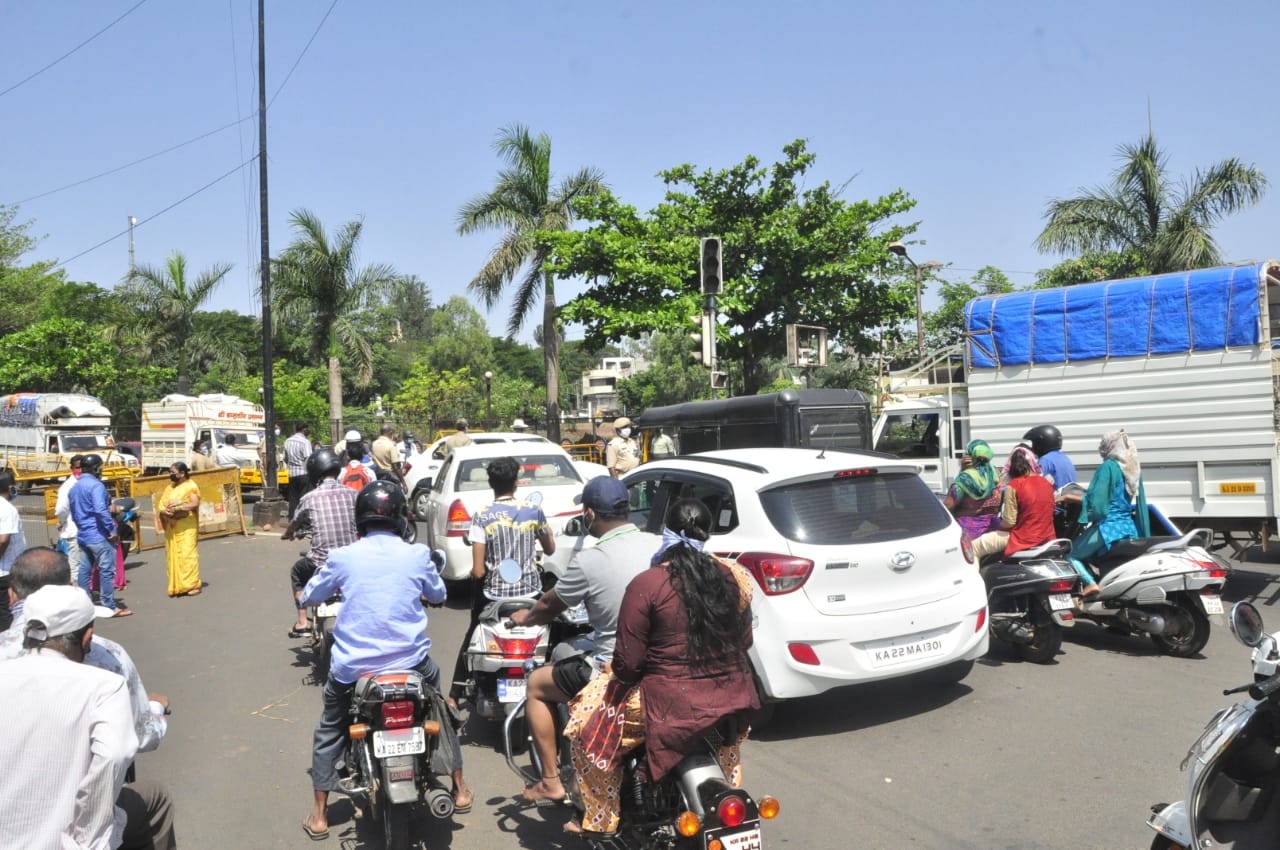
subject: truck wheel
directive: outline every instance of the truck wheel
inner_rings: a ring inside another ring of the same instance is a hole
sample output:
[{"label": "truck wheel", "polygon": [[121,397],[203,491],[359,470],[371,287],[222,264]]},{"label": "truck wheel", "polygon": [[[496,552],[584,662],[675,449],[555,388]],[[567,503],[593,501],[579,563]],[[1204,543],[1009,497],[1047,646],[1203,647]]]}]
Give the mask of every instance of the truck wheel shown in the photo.
[{"label": "truck wheel", "polygon": [[1210,630],[1210,622],[1199,605],[1193,600],[1180,596],[1170,601],[1171,607],[1166,615],[1167,621],[1166,627],[1175,626],[1179,629],[1176,634],[1151,635],[1151,639],[1159,650],[1174,657],[1185,658],[1193,657],[1201,652],[1209,640]]}]

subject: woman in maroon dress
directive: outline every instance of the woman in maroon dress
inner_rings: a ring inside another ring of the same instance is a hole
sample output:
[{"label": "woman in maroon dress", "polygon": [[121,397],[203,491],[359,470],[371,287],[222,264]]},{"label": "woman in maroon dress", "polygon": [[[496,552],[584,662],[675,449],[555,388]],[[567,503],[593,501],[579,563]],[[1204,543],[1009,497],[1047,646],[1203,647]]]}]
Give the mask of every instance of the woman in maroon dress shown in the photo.
[{"label": "woman in maroon dress", "polygon": [[718,757],[728,779],[736,786],[741,784],[740,743],[745,739],[749,718],[760,707],[747,654],[752,641],[750,603],[753,584],[745,570],[702,552],[711,526],[711,513],[699,500],[681,499],[667,512],[662,548],[653,558],[653,566],[631,581],[623,598],[611,675],[598,677],[577,697],[567,733],[585,807],[584,822],[566,825],[567,831],[616,832],[619,821],[618,808],[622,755],[645,742],[649,782],[659,782],[727,716],[738,715],[740,736],[719,749]]}]

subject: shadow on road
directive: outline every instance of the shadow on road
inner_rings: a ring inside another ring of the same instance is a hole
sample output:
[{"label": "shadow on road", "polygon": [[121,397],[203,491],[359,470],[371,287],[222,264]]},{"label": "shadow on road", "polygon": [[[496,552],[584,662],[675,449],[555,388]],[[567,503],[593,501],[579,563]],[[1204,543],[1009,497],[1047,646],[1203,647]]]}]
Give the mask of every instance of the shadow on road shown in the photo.
[{"label": "shadow on road", "polygon": [[751,737],[765,741],[785,740],[795,738],[836,735],[893,722],[934,711],[971,693],[972,689],[963,683],[944,685],[929,681],[926,674],[838,688],[816,696],[785,701],[777,705],[773,717],[763,729],[752,730]]}]

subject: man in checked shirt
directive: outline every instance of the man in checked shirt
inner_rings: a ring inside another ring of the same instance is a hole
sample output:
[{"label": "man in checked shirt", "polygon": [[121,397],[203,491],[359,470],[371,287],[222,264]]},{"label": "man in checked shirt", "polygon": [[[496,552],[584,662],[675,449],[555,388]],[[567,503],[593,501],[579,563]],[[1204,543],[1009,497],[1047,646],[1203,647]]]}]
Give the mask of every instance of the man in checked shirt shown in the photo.
[{"label": "man in checked shirt", "polygon": [[306,555],[295,563],[290,572],[297,620],[288,634],[297,639],[308,634],[306,612],[300,603],[302,590],[316,571],[325,565],[329,550],[347,546],[356,541],[355,505],[357,494],[354,490],[339,483],[337,478],[342,469],[342,461],[332,449],[322,448],[311,454],[306,463],[306,474],[314,488],[302,496],[293,519],[282,535],[282,540],[289,541],[302,529],[308,529],[311,536],[311,546]]}]

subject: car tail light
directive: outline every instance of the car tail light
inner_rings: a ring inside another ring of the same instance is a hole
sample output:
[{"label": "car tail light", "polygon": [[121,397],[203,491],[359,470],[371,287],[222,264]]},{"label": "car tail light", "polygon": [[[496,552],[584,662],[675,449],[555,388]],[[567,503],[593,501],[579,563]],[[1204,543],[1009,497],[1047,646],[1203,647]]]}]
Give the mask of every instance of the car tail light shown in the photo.
[{"label": "car tail light", "polygon": [[865,477],[874,475],[879,471],[874,468],[856,468],[837,471],[832,477],[836,479],[841,479]]},{"label": "car tail light", "polygon": [[385,701],[381,707],[381,714],[384,728],[389,729],[405,728],[413,725],[414,703],[409,700]]},{"label": "car tail light", "polygon": [[987,610],[985,607],[979,611],[975,627],[975,634],[981,632],[986,625],[987,617]]},{"label": "car tail light", "polygon": [[538,638],[506,638],[495,636],[499,652],[506,658],[532,659],[538,642]]},{"label": "car tail light", "polygon": [[1070,593],[1075,584],[1075,578],[1072,579],[1056,580],[1049,585],[1049,593]]},{"label": "car tail light", "polygon": [[403,462],[401,470],[402,475],[407,476],[412,468],[412,463],[408,462]]},{"label": "car tail light", "polygon": [[773,596],[792,592],[800,588],[813,572],[814,562],[807,559],[784,555],[753,552],[738,555],[737,562],[751,572],[766,595]]},{"label": "car tail light", "polygon": [[735,795],[725,797],[719,804],[717,808],[717,816],[722,825],[729,827],[738,827],[746,820],[747,808],[746,802],[742,798]]},{"label": "car tail light", "polygon": [[975,563],[975,559],[972,541],[967,532],[962,532],[960,544],[962,553],[967,562],[971,564]]},{"label": "car tail light", "polygon": [[788,643],[788,650],[792,658],[798,662],[804,664],[819,666],[820,662],[813,647],[806,643]]},{"label": "car tail light", "polygon": [[460,499],[455,499],[448,509],[446,524],[446,537],[461,537],[468,533],[471,525],[471,517]]}]

